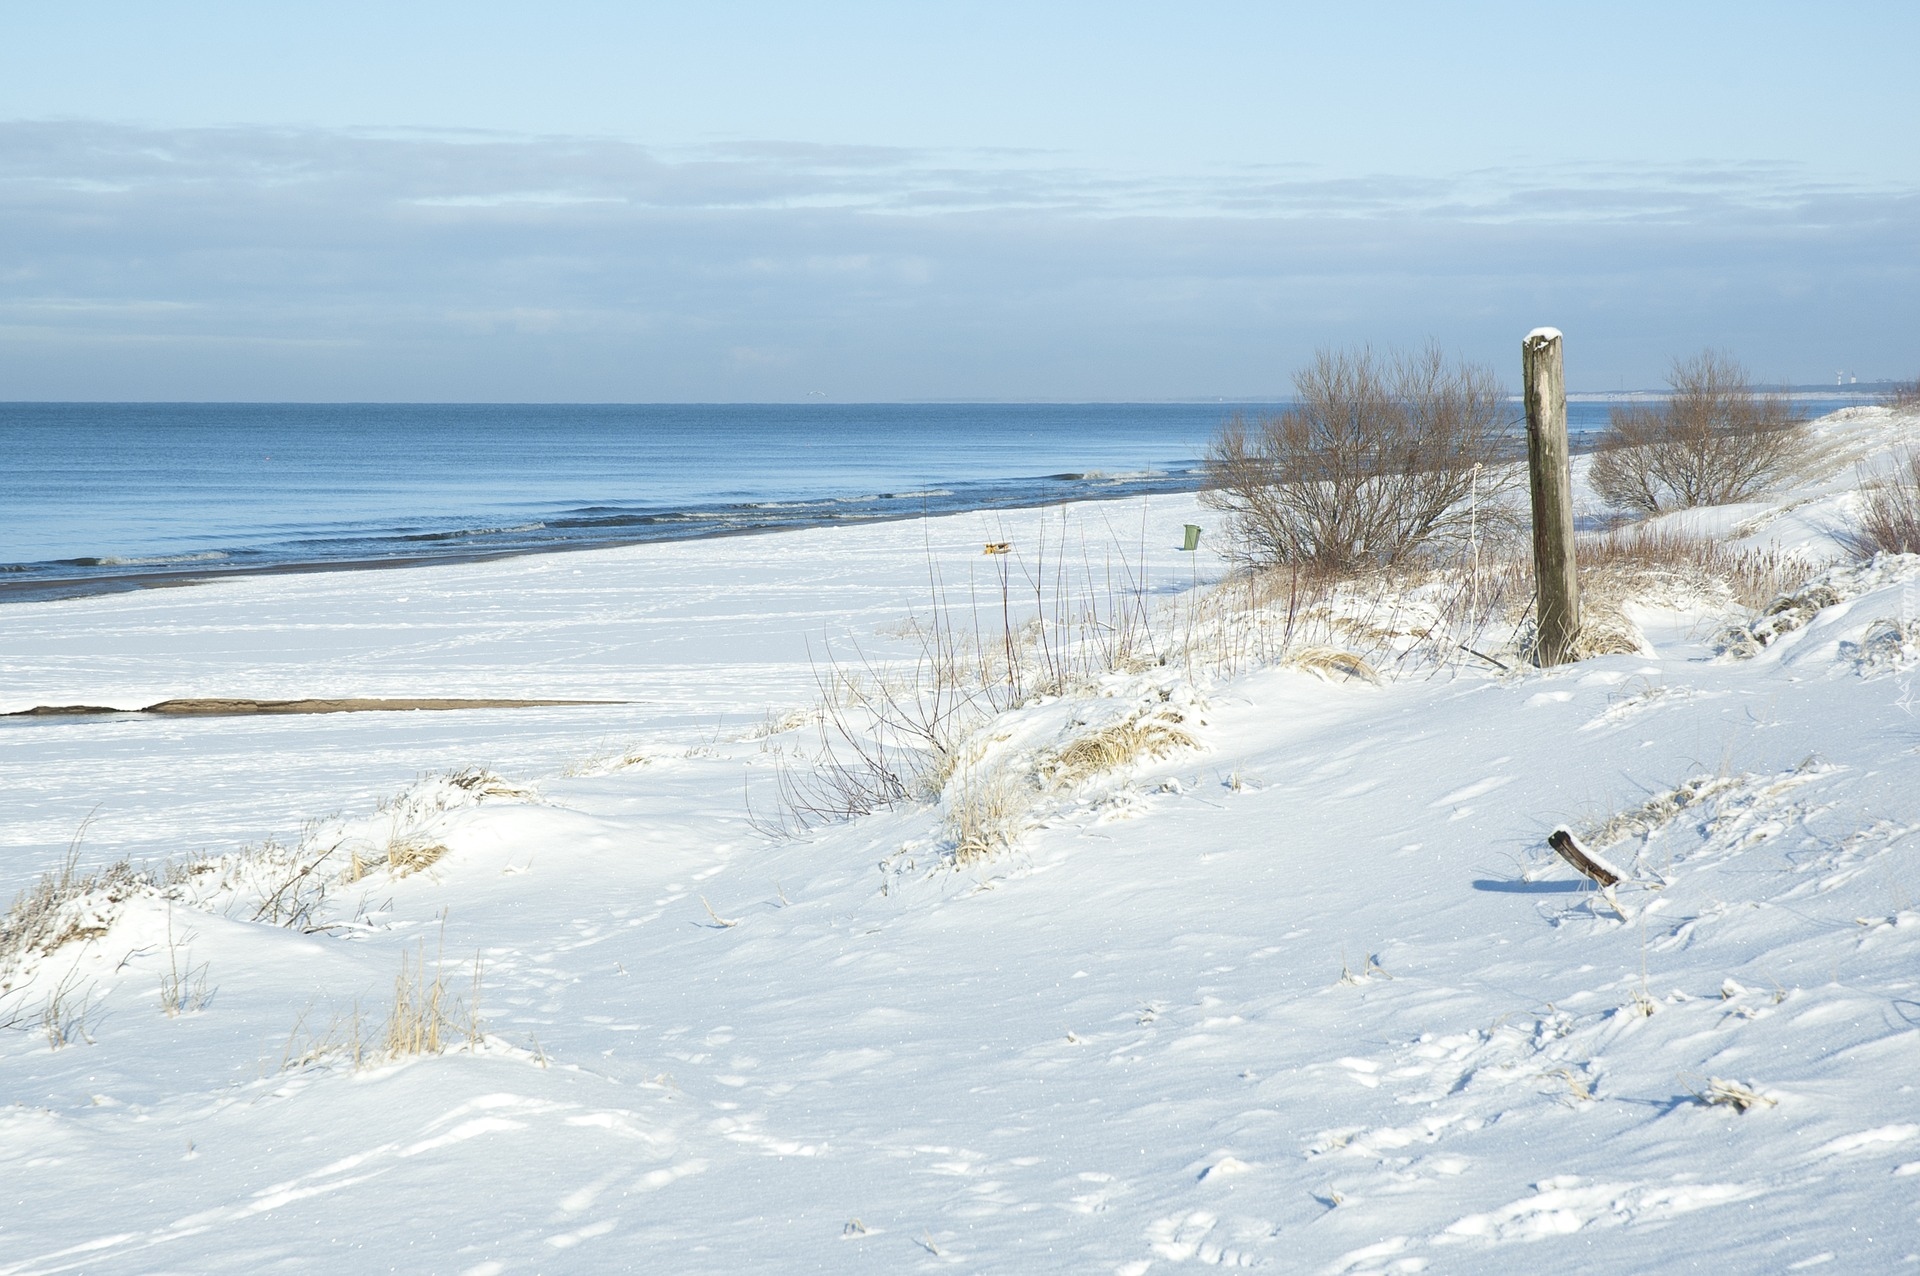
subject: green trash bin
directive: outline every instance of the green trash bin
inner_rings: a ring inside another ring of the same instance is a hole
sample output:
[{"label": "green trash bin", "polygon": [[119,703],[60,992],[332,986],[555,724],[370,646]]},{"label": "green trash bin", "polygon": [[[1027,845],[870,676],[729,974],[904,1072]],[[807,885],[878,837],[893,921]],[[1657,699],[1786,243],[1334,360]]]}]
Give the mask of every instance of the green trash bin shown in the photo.
[{"label": "green trash bin", "polygon": [[1202,528],[1198,525],[1186,524],[1184,528],[1184,534],[1183,551],[1197,551]]}]

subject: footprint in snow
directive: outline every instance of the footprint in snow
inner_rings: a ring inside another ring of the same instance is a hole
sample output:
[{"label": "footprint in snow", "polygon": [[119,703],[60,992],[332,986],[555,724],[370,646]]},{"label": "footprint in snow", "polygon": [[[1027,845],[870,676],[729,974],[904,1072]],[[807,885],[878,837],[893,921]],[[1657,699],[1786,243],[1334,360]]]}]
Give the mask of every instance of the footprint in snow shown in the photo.
[{"label": "footprint in snow", "polygon": [[1224,1244],[1215,1235],[1218,1216],[1206,1211],[1193,1211],[1186,1214],[1159,1219],[1147,1226],[1146,1236],[1153,1253],[1158,1257],[1174,1262],[1190,1262],[1229,1267],[1250,1267],[1255,1265],[1255,1256],[1247,1251]]}]

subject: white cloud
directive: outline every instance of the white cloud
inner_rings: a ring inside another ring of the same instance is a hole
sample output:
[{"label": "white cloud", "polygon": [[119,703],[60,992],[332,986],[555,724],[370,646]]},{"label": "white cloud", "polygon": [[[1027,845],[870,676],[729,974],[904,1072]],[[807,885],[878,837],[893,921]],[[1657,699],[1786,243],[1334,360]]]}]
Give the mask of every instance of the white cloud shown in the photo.
[{"label": "white cloud", "polygon": [[1546,321],[1568,329],[1577,385],[1654,382],[1671,352],[1730,345],[1767,375],[1906,372],[1919,328],[1920,194],[1814,181],[1788,166],[1490,168],[1450,178],[1324,178],[1296,165],[1172,175],[1092,172],[1036,151],[949,152],[768,142],[657,151],[615,139],[268,128],[156,130],[71,120],[0,125],[0,398],[60,397],[793,399],[823,385],[836,397],[1144,397],[1277,391],[1303,352],[1324,342],[1437,340],[1500,364],[1526,329]]}]

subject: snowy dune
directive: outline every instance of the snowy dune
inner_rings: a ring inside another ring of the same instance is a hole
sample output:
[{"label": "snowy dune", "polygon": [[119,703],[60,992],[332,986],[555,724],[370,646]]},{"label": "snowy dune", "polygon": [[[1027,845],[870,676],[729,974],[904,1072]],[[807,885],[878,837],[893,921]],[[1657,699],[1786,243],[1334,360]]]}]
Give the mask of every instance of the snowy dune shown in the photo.
[{"label": "snowy dune", "polygon": [[[776,770],[817,738],[788,715],[814,704],[824,641],[894,656],[933,567],[950,588],[991,579],[981,542],[1119,544],[1175,614],[1223,565],[1175,552],[1181,522],[1212,523],[1189,497],[405,570],[277,577],[0,610],[0,711],[58,702],[136,706],[175,696],[610,697],[625,705],[448,714],[47,722],[1,726],[0,887],[16,891],[59,862],[88,812],[82,864],[227,856],[169,893],[129,888],[87,900],[73,940],[13,973],[0,1054],[0,1272],[297,1270],[524,1271],[1174,1271],[1211,1265],[1336,1272],[1897,1270],[1920,1261],[1920,744],[1920,558],[1810,570],[1831,588],[1747,659],[1715,651],[1728,615],[1680,600],[1630,609],[1650,648],[1548,672],[1408,671],[1375,684],[1277,666],[1220,678],[1155,667],[996,718],[981,748],[1028,758],[1089,725],[1168,712],[1198,744],[1049,790],[1013,849],[955,868],[939,810],[915,802],[780,841],[746,817],[773,804]],[[1912,438],[1920,422],[1857,409],[1824,421],[1825,471],[1769,502],[1672,520],[1739,541],[1834,555],[1858,460]],[[277,860],[235,853],[270,836],[289,848],[316,835],[377,845],[403,831],[445,852],[420,872],[336,881],[303,929],[253,920]],[[477,957],[483,1040],[393,1064],[341,1054],[356,1008],[376,1035],[403,959],[424,950],[466,999]],[[1631,835],[1601,849],[1633,877],[1607,902],[1544,849],[1547,832],[1637,811]],[[477,765],[512,782],[489,795],[423,776]],[[78,1023],[51,1049],[43,1008],[60,996]]]}]

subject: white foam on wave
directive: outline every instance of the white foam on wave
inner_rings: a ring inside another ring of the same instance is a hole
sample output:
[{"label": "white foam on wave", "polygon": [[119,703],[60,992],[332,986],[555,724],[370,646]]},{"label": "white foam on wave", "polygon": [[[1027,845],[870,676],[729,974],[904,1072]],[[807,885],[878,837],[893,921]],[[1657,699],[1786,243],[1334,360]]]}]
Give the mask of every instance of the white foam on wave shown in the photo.
[{"label": "white foam on wave", "polygon": [[192,553],[173,555],[135,556],[101,556],[91,560],[95,566],[153,566],[229,559],[229,554],[223,551],[204,551]]}]

